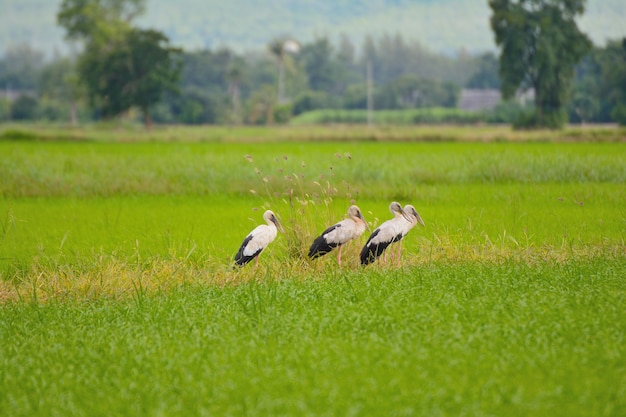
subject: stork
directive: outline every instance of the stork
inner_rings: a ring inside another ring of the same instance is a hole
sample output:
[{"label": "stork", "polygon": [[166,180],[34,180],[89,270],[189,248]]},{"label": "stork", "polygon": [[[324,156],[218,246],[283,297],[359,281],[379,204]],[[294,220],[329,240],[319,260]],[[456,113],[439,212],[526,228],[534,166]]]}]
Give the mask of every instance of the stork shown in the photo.
[{"label": "stork", "polygon": [[366,228],[370,230],[358,206],[353,205],[348,208],[348,218],[333,225],[324,230],[321,235],[314,240],[309,250],[308,256],[313,259],[320,257],[330,252],[337,246],[338,250],[337,260],[339,265],[341,265],[341,253],[343,245],[353,239],[357,239],[362,235]]},{"label": "stork", "polygon": [[401,234],[397,240],[398,244],[397,254],[398,266],[400,265],[400,258],[401,254],[402,240],[407,233],[418,224],[423,227],[425,227],[425,224],[420,215],[412,205],[407,205],[403,208],[405,215],[400,218],[401,222]]},{"label": "stork", "polygon": [[284,231],[277,219],[275,215],[270,209],[264,212],[263,218],[267,223],[267,225],[259,225],[247,235],[235,256],[235,265],[242,266],[255,259],[255,269],[258,265],[258,258],[261,253],[275,238],[277,234],[277,230]]},{"label": "stork", "polygon": [[373,231],[362,250],[360,255],[361,265],[366,265],[375,261],[385,250],[389,245],[401,239],[404,223],[410,222],[410,218],[405,212],[401,205],[397,202],[392,202],[388,208],[395,217],[386,221]]}]

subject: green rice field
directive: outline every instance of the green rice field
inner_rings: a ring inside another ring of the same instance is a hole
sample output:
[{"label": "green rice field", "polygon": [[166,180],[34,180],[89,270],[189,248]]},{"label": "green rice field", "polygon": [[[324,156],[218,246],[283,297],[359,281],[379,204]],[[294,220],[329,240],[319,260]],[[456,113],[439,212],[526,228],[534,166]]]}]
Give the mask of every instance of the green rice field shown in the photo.
[{"label": "green rice field", "polygon": [[[149,134],[126,128],[73,130],[64,128],[13,126],[0,131],[0,303],[0,416],[178,415],[223,416],[253,415],[606,416],[626,416],[626,133],[614,127],[546,132],[512,132],[499,127],[409,129],[349,127],[299,128],[167,128]],[[305,257],[309,244],[325,227],[342,219],[350,203],[359,205],[372,230],[389,217],[390,201],[414,205],[426,223],[403,239],[401,267],[384,262],[361,268],[357,255],[369,232],[345,247],[340,268],[334,252],[312,262]],[[232,268],[232,259],[246,234],[260,222],[265,208],[276,212],[285,229],[260,257],[259,267]]]}]

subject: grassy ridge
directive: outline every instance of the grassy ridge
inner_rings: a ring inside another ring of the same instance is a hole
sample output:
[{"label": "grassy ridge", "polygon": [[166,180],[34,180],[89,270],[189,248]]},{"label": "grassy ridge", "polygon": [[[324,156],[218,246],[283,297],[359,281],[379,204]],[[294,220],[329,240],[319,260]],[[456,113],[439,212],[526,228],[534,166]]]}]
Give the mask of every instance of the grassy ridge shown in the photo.
[{"label": "grassy ridge", "polygon": [[258,126],[157,126],[150,132],[146,131],[143,126],[130,124],[119,127],[115,125],[103,123],[72,128],[49,124],[28,125],[12,123],[0,125],[0,140],[47,142],[53,141],[94,142],[120,142],[124,143],[139,142],[235,142],[242,143],[263,142],[318,142],[322,141],[345,142],[397,141],[406,142],[448,142],[452,141],[487,142],[499,141],[516,142],[560,142],[567,141],[622,142],[626,141],[626,129],[608,125],[570,126],[562,130],[554,131],[539,130],[531,131],[514,131],[507,125],[473,126],[469,128],[460,126],[438,125],[421,125],[417,126],[387,125],[383,126],[341,125],[326,126],[320,125]]},{"label": "grassy ridge", "polygon": [[[224,269],[246,233],[260,222],[260,211],[267,206],[277,211],[288,233],[280,236],[265,257],[265,262],[289,263],[297,270],[301,256],[317,233],[344,216],[347,205],[356,200],[373,228],[389,217],[387,206],[392,199],[415,204],[427,223],[427,229],[416,230],[405,243],[405,261],[413,266],[444,259],[493,261],[501,258],[536,259],[566,259],[576,254],[587,257],[605,252],[612,257],[621,250],[626,232],[624,208],[626,172],[625,144],[563,143],[315,143],[76,143],[0,142],[0,175],[7,180],[0,183],[0,271],[4,284],[4,298],[31,297],[34,290],[41,299],[63,293],[92,297],[99,289],[114,296],[117,287],[121,294],[132,293],[137,271],[152,278],[150,288],[170,288],[180,280],[163,282],[165,275],[184,266],[188,270],[183,280],[192,280],[198,269],[218,283],[236,278]],[[100,267],[115,277],[127,277],[126,284],[116,278],[94,287],[90,282]],[[348,249],[347,262],[355,267],[359,243]],[[52,280],[33,280],[40,275],[58,277]],[[332,266],[332,258],[318,263]]]},{"label": "grassy ridge", "polygon": [[224,287],[190,285],[155,297],[138,292],[134,300],[120,303],[105,300],[76,305],[71,303],[25,304],[0,309],[0,408],[13,416],[38,415],[279,415],[491,415],[618,416],[625,410],[624,314],[626,262],[616,261],[569,262],[528,266],[521,264],[485,265],[480,263],[437,265],[399,271],[333,271],[313,277],[291,278],[288,273],[273,273],[258,282]]}]

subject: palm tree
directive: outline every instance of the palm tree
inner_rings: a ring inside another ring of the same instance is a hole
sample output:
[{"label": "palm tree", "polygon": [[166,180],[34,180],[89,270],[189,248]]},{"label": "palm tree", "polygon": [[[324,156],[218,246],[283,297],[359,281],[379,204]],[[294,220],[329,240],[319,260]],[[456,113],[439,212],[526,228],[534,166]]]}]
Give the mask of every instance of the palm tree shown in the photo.
[{"label": "palm tree", "polygon": [[285,71],[285,60],[288,53],[296,54],[300,51],[300,46],[296,40],[281,38],[276,38],[267,46],[272,55],[276,58],[278,65],[278,89],[277,100],[278,104],[282,104],[286,102],[284,83]]},{"label": "palm tree", "polygon": [[285,101],[284,96],[284,78],[285,56],[286,52],[285,45],[285,40],[277,38],[272,41],[268,46],[269,50],[276,59],[278,64],[278,92],[277,99],[279,104],[281,104]]},{"label": "palm tree", "polygon": [[236,64],[232,64],[228,70],[227,75],[229,83],[229,93],[231,94],[232,106],[232,119],[235,124],[239,124],[241,120],[240,109],[240,90],[241,72],[240,68]]}]

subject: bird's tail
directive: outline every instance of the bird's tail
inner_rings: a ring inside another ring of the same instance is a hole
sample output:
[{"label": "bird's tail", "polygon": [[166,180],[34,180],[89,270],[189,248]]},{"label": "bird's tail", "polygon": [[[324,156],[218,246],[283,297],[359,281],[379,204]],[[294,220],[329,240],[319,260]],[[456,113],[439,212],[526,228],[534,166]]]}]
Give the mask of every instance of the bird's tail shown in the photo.
[{"label": "bird's tail", "polygon": [[374,262],[378,257],[380,257],[385,250],[389,245],[389,243],[383,243],[375,245],[365,245],[362,250],[360,254],[361,265],[367,265]]},{"label": "bird's tail", "polygon": [[337,245],[332,243],[327,242],[323,237],[324,236],[319,236],[312,244],[309,250],[308,257],[312,259],[315,259],[324,255],[332,251]]}]

